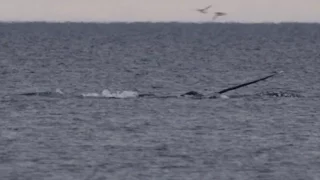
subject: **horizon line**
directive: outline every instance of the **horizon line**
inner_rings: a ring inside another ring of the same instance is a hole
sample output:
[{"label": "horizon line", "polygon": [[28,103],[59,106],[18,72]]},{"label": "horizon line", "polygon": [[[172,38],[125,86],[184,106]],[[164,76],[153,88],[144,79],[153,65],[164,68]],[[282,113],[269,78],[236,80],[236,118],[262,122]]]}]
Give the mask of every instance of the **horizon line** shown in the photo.
[{"label": "horizon line", "polygon": [[0,20],[0,23],[76,23],[97,24],[123,24],[144,23],[160,23],[164,24],[167,23],[192,24],[320,24],[320,22],[314,21],[94,21],[82,20],[84,21],[76,20],[65,20],[61,21],[57,20]]}]

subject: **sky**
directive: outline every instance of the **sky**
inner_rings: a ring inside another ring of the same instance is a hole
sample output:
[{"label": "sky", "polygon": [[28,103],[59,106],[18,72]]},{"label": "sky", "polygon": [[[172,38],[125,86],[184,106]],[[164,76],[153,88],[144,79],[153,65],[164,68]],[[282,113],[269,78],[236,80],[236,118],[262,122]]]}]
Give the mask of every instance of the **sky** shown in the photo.
[{"label": "sky", "polygon": [[[213,14],[218,11],[227,13],[227,15],[217,19],[218,22],[316,22],[320,23],[320,0],[219,0],[128,0],[0,0],[0,21],[79,21],[112,22],[119,21],[123,22],[146,21],[171,21],[194,22],[200,22],[211,21]],[[198,13],[195,9],[205,7],[209,5],[212,5],[207,14]]]}]

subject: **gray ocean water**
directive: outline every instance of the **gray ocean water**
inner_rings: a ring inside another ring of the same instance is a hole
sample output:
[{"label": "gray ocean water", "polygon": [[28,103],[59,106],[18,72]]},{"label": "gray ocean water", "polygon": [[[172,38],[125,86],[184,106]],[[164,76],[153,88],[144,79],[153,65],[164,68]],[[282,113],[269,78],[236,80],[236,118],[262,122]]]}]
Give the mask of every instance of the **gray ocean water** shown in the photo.
[{"label": "gray ocean water", "polygon": [[[0,180],[201,180],[247,180],[252,179],[275,180],[320,180],[320,172],[320,25],[291,23],[281,24],[229,24],[215,23],[211,24],[173,23],[121,23],[107,24],[65,23],[0,23]],[[264,81],[226,93],[229,97],[237,94],[239,98],[219,99],[167,98],[131,98],[119,99],[97,98],[77,98],[80,93],[95,92],[99,93],[105,89],[112,91],[131,91],[164,95],[176,95],[192,90],[204,93],[215,92],[228,87],[270,74],[274,71],[283,71],[283,73]],[[53,92],[57,88],[61,89],[67,96],[24,96],[20,93],[47,91]],[[265,92],[285,92],[299,95],[290,97],[256,96]]]}]

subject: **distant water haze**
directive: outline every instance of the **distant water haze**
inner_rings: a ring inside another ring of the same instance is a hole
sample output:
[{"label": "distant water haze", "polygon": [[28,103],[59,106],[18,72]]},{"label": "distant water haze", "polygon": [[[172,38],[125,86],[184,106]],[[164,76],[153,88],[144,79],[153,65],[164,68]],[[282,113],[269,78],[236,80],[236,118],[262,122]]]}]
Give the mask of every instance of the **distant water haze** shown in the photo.
[{"label": "distant water haze", "polygon": [[[215,1],[203,0],[199,1],[189,0],[162,0],[160,1],[150,0],[66,0],[0,0],[0,20],[3,21],[98,21],[102,22],[119,21],[183,21],[187,22],[194,21],[198,22],[207,21],[211,21],[215,12],[225,12],[229,15],[218,18],[218,22],[281,22],[285,21],[302,22],[320,22],[320,0],[283,0],[279,1],[275,0],[235,0]],[[195,9],[207,7],[205,6],[212,5],[207,14],[198,13]]]},{"label": "distant water haze", "polygon": [[[0,162],[0,180],[123,180],[127,179],[142,180],[282,180],[320,180],[319,152],[320,146],[319,130],[320,126],[320,60],[320,24],[303,24],[291,23],[277,24],[191,23],[128,23],[106,24],[76,23],[0,23]],[[267,80],[224,93],[230,99],[220,98],[216,99],[202,98],[196,92],[206,95],[246,82],[268,75],[274,71],[285,71]],[[147,95],[138,98],[135,92]],[[191,91],[182,98],[176,96]]]}]

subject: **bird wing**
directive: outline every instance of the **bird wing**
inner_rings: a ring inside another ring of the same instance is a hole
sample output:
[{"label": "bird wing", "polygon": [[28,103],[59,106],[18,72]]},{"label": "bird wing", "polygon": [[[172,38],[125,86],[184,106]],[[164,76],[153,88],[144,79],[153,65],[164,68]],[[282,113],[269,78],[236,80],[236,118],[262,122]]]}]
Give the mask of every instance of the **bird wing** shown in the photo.
[{"label": "bird wing", "polygon": [[216,14],[219,16],[223,16],[227,14],[223,12],[217,12]]},{"label": "bird wing", "polygon": [[202,10],[206,10],[212,7],[212,5],[210,5],[206,7]]}]

